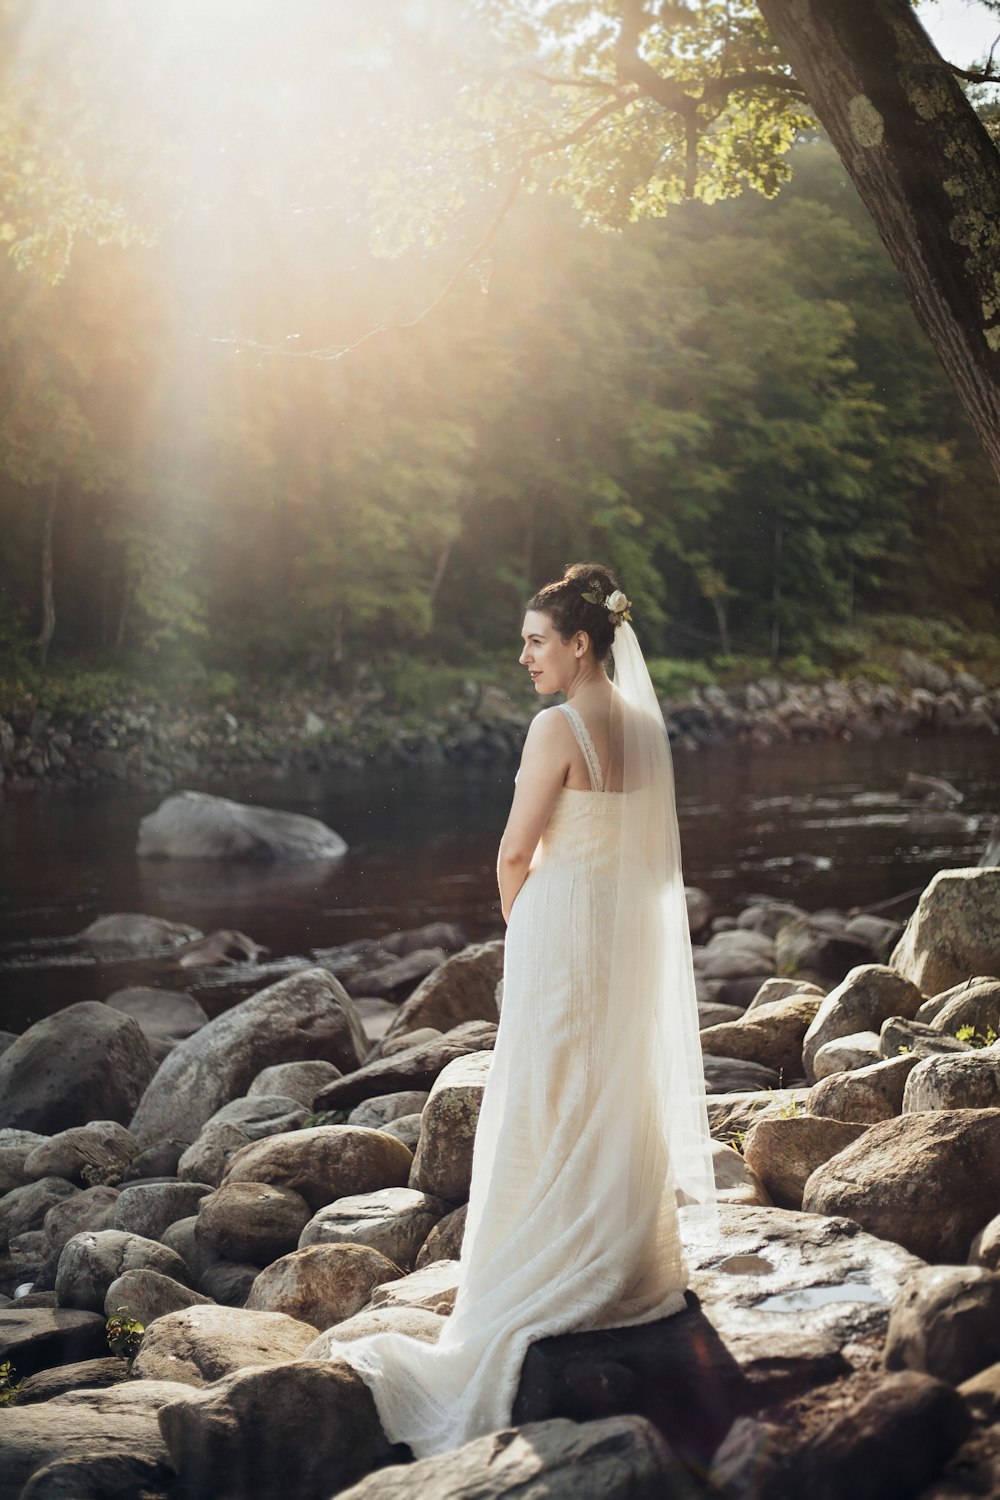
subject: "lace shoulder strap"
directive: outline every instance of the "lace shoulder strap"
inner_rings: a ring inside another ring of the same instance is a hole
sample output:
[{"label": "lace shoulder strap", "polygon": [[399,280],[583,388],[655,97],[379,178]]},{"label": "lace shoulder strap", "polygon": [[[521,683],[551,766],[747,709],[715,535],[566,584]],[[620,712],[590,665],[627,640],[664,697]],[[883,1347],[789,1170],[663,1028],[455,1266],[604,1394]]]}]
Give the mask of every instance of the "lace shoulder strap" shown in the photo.
[{"label": "lace shoulder strap", "polygon": [[568,703],[557,705],[565,715],[583,754],[589,773],[592,791],[600,792],[604,790],[603,775],[599,758],[588,730],[580,714]]}]

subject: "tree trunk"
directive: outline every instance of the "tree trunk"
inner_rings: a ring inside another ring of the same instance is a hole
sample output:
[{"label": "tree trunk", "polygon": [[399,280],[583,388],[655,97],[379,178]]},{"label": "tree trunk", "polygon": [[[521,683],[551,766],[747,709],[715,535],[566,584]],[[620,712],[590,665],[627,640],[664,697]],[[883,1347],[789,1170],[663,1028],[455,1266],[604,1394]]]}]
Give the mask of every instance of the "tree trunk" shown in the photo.
[{"label": "tree trunk", "polygon": [[716,618],[717,626],[719,632],[721,652],[728,657],[731,652],[725,606],[721,598],[713,597],[711,601]]},{"label": "tree trunk", "polygon": [[1000,155],[906,0],[759,0],[759,7],[865,203],[901,275],[905,289],[998,475],[1000,466]]},{"label": "tree trunk", "polygon": [[43,523],[41,554],[41,627],[37,640],[40,664],[44,671],[54,631],[56,622],[54,599],[53,553],[53,529],[59,494],[59,483],[56,477],[51,482]]}]

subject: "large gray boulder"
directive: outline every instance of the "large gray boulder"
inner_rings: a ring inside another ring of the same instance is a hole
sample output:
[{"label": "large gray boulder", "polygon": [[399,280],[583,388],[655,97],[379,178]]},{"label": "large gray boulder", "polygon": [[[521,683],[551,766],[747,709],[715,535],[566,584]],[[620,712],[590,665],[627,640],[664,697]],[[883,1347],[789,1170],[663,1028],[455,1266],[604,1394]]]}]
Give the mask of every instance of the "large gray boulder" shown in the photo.
[{"label": "large gray boulder", "polygon": [[905,1283],[891,1311],[883,1358],[888,1369],[915,1369],[957,1385],[1000,1359],[1000,1276],[982,1267],[956,1266],[929,1266],[914,1273]]},{"label": "large gray boulder", "polygon": [[467,1199],[471,1180],[473,1148],[480,1110],[492,1059],[492,1052],[480,1052],[457,1058],[448,1064],[435,1081],[421,1116],[420,1135],[409,1179],[409,1187],[455,1203]]},{"label": "large gray boulder", "polygon": [[342,856],[348,848],[341,836],[316,819],[299,814],[251,806],[201,792],[186,791],[169,796],[156,811],[141,820],[137,849],[140,858],[203,859],[237,861],[278,861],[325,860]]},{"label": "large gray boulder", "polygon": [[129,1129],[142,1140],[170,1136],[191,1145],[203,1125],[225,1104],[243,1095],[263,1068],[282,1062],[318,1059],[329,1061],[345,1071],[358,1068],[368,1047],[361,1021],[341,984],[323,969],[310,969],[293,974],[226,1011],[172,1050],[139,1102]]},{"label": "large gray boulder", "polygon": [[115,1121],[95,1120],[86,1125],[76,1126],[56,1134],[32,1150],[23,1163],[25,1175],[31,1178],[55,1176],[78,1182],[111,1183],[118,1182],[138,1150],[136,1139],[122,1125]]},{"label": "large gray boulder", "polygon": [[311,1210],[304,1196],[288,1187],[254,1181],[235,1181],[226,1183],[199,1203],[195,1229],[196,1241],[229,1260],[263,1267],[276,1258],[298,1247],[300,1236],[309,1222]]},{"label": "large gray boulder", "polygon": [[72,1005],[31,1025],[0,1057],[0,1126],[22,1127],[49,1135],[97,1119],[127,1123],[157,1067],[147,1040],[135,1020],[97,1002],[86,1001]]},{"label": "large gray boulder", "polygon": [[[19,1376],[25,1376],[66,1363],[95,1358],[107,1352],[103,1314],[80,1309],[41,1307],[25,1307],[16,1302],[0,1309],[0,1363],[10,1361]],[[0,1456],[4,1455],[4,1443],[0,1437]]]},{"label": "large gray boulder", "polygon": [[391,1448],[380,1426],[371,1392],[358,1375],[342,1361],[299,1361],[266,1369],[244,1370],[204,1391],[193,1392],[160,1410],[160,1428],[186,1495],[192,1500],[272,1500],[279,1495],[294,1500],[325,1500],[388,1459]]},{"label": "large gray boulder", "polygon": [[0,1250],[5,1250],[10,1242],[30,1231],[41,1229],[46,1216],[52,1207],[77,1195],[79,1191],[74,1184],[58,1177],[46,1177],[25,1184],[12,1190],[0,1198]]},{"label": "large gray boulder", "polygon": [[120,990],[107,997],[104,1003],[134,1018],[140,1026],[157,1055],[161,1057],[176,1043],[200,1029],[210,1019],[202,1007],[189,993],[143,986],[137,986]]},{"label": "large gray boulder", "polygon": [[904,1092],[909,1075],[921,1060],[916,1054],[908,1053],[887,1058],[848,1072],[838,1072],[823,1078],[808,1092],[806,1111],[812,1115],[828,1116],[838,1120],[871,1123],[890,1118],[902,1112]]},{"label": "large gray boulder", "polygon": [[244,1147],[231,1161],[223,1186],[238,1182],[269,1183],[299,1192],[314,1212],[339,1198],[355,1193],[406,1185],[413,1156],[401,1142],[383,1132],[345,1125],[314,1127],[264,1139]]},{"label": "large gray boulder", "polygon": [[963,1109],[915,1113],[874,1124],[855,1142],[816,1170],[807,1182],[802,1206],[809,1212],[847,1216],[872,1233],[901,1245],[930,1262],[965,1262],[973,1238],[1000,1209],[1000,1154],[996,1149],[1000,1109]]},{"label": "large gray boulder", "polygon": [[135,1183],[123,1189],[117,1199],[114,1228],[157,1242],[170,1225],[197,1212],[199,1201],[212,1190],[207,1184],[188,1181]]},{"label": "large gray boulder", "polygon": [[934,995],[973,976],[1000,975],[1000,868],[991,867],[939,871],[924,891],[917,907],[891,957],[891,965],[928,995]]},{"label": "large gray boulder", "polygon": [[179,946],[202,937],[200,930],[189,925],[139,913],[126,912],[102,915],[77,935],[77,940],[88,947],[130,950],[145,953]]},{"label": "large gray boulder", "polygon": [[134,1269],[150,1269],[182,1282],[188,1282],[189,1272],[181,1257],[164,1245],[131,1233],[113,1229],[75,1234],[64,1246],[59,1261],[55,1284],[56,1299],[60,1307],[98,1311],[102,1309],[108,1286],[126,1271]]},{"label": "large gray boulder", "polygon": [[493,1500],[538,1494],[549,1500],[685,1500],[696,1500],[701,1492],[652,1423],[639,1416],[622,1415],[582,1424],[564,1419],[535,1423],[474,1439],[458,1449],[410,1464],[382,1468],[340,1493],[338,1500],[441,1500],[458,1495]]},{"label": "large gray boulder", "polygon": [[214,1187],[220,1184],[231,1160],[237,1151],[252,1140],[293,1130],[308,1118],[308,1109],[292,1097],[261,1094],[248,1094],[225,1105],[204,1125],[196,1141],[183,1152],[177,1165],[177,1175],[184,1179],[209,1183]]},{"label": "large gray boulder", "polygon": [[261,1270],[251,1287],[246,1306],[254,1310],[280,1312],[312,1325],[320,1331],[356,1314],[368,1304],[374,1289],[401,1277],[402,1269],[378,1251],[364,1244],[314,1244],[287,1254]]},{"label": "large gray boulder", "polygon": [[744,1160],[760,1180],[774,1204],[783,1208],[801,1208],[806,1183],[814,1170],[860,1137],[868,1129],[865,1125],[805,1114],[785,1116],[776,1115],[759,1118],[751,1127],[743,1141]]},{"label": "large gray boulder", "polygon": [[890,1016],[913,1017],[924,999],[919,987],[885,965],[866,964],[851,969],[843,980],[824,999],[803,1040],[803,1061],[807,1077],[815,1082],[814,1059],[820,1047],[833,1040],[867,1031],[878,1032],[883,1021]]},{"label": "large gray boulder", "polygon": [[498,1022],[496,986],[502,976],[504,945],[501,939],[470,946],[449,958],[424,979],[400,1008],[386,1034],[387,1039],[425,1027],[432,1027],[443,1033],[464,1022],[471,1021]]},{"label": "large gray boulder", "polygon": [[299,1249],[312,1245],[357,1244],[370,1247],[405,1269],[412,1268],[418,1253],[433,1228],[447,1214],[447,1206],[442,1200],[410,1188],[399,1187],[343,1197],[319,1210],[301,1230]]},{"label": "large gray boulder", "polygon": [[822,1002],[822,997],[815,994],[793,994],[768,1004],[754,1005],[740,1019],[702,1029],[700,1039],[704,1051],[712,1055],[729,1057],[756,1062],[775,1070],[787,1078],[801,1077],[803,1039]]},{"label": "large gray boulder", "polygon": [[279,1313],[253,1311],[242,1308],[199,1305],[164,1315],[147,1328],[133,1366],[133,1376],[143,1380],[173,1379],[187,1386],[202,1387],[244,1368],[283,1363],[300,1357],[315,1337],[315,1328]]},{"label": "large gray boulder", "polygon": [[109,1318],[124,1307],[128,1316],[139,1322],[144,1328],[161,1316],[196,1305],[211,1305],[213,1300],[194,1291],[189,1287],[161,1273],[147,1269],[127,1271],[111,1283],[105,1296],[104,1313]]}]

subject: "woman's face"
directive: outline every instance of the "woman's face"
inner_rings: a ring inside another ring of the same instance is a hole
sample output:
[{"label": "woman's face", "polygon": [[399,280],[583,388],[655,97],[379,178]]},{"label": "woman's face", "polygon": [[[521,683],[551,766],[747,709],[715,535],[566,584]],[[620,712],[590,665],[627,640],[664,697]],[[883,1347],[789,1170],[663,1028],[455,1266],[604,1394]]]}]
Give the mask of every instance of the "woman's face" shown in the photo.
[{"label": "woman's face", "polygon": [[524,645],[518,662],[527,668],[538,693],[545,696],[565,690],[579,674],[581,662],[588,642],[582,632],[564,642],[549,615],[541,611],[529,610],[525,615],[522,633]]}]

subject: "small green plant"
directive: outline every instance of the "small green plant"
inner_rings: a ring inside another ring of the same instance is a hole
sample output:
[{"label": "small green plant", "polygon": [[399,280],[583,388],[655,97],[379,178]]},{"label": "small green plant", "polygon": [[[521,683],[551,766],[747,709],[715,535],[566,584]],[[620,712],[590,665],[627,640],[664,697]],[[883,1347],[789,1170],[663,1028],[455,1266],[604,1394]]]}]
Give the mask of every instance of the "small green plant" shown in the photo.
[{"label": "small green plant", "polygon": [[802,1113],[798,1100],[787,1094],[783,1095],[771,1087],[768,1091],[776,1108],[769,1112],[780,1118],[796,1118]]},{"label": "small green plant", "polygon": [[319,1111],[306,1116],[301,1122],[299,1128],[305,1129],[337,1125],[346,1123],[351,1109],[336,1109],[325,1111]]},{"label": "small green plant", "polygon": [[106,1321],[106,1334],[108,1346],[114,1356],[125,1359],[130,1367],[139,1351],[145,1330],[143,1325],[131,1317],[126,1307],[119,1307]]},{"label": "small green plant", "polygon": [[973,1048],[984,1048],[992,1045],[999,1039],[996,1030],[991,1026],[987,1026],[985,1032],[980,1032],[971,1024],[965,1024],[956,1030],[955,1035],[958,1040],[969,1043]]},{"label": "small green plant", "polygon": [[742,1157],[744,1153],[744,1147],[746,1132],[745,1130],[733,1130],[726,1138],[726,1144],[739,1155]]},{"label": "small green plant", "polygon": [[900,1044],[897,1050],[900,1055],[909,1054],[912,1050],[911,1046],[907,1044]]},{"label": "small green plant", "polygon": [[10,1361],[0,1362],[0,1407],[14,1405],[22,1393],[23,1387],[22,1383],[14,1379],[14,1368]]}]

